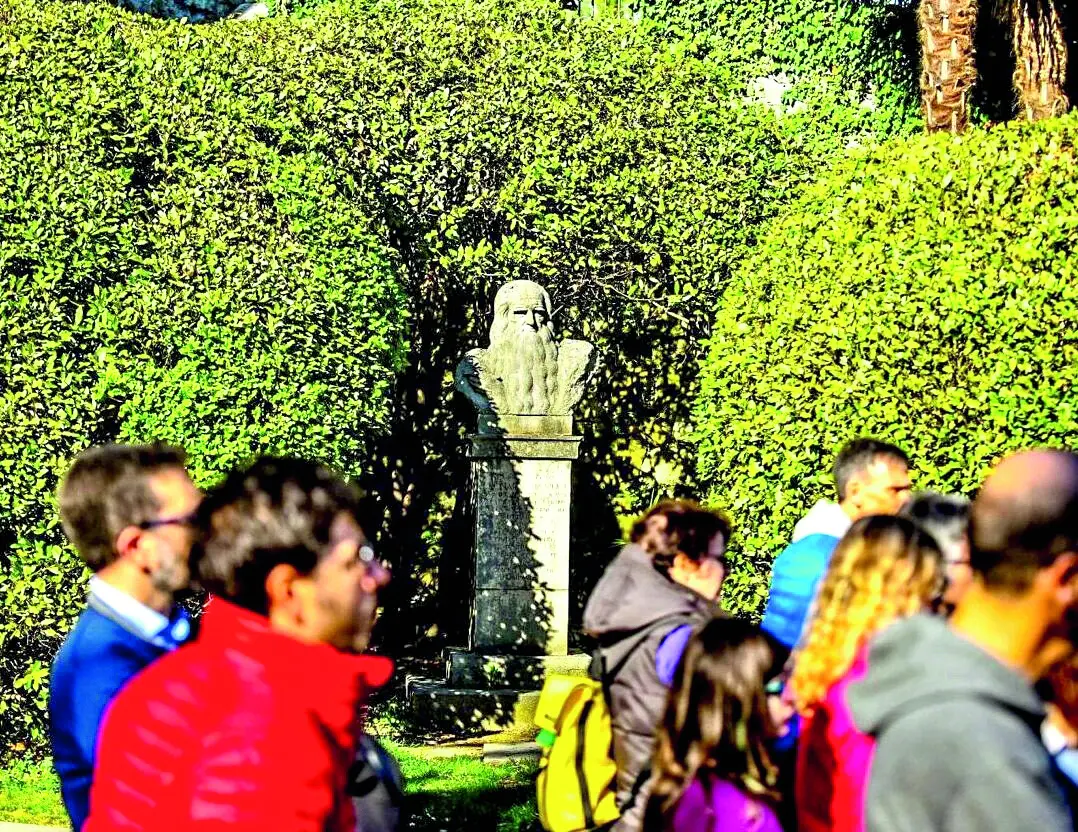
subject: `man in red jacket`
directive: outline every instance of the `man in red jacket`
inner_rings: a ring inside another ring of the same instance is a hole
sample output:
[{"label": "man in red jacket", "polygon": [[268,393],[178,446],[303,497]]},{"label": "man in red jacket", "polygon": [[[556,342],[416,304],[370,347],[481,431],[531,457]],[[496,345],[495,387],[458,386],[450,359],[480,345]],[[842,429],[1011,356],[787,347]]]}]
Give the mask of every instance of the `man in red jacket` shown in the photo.
[{"label": "man in red jacket", "polygon": [[196,522],[201,538],[192,552],[192,573],[211,596],[197,640],[151,665],[122,691],[105,717],[99,743],[86,832],[113,830],[268,832],[353,832],[355,820],[345,784],[358,737],[359,711],[366,692],[387,682],[393,666],[387,658],[359,654],[366,648],[375,617],[378,590],[390,580],[357,522],[357,496],[354,490],[323,467],[298,460],[264,458],[245,471],[235,472],[203,499]]}]

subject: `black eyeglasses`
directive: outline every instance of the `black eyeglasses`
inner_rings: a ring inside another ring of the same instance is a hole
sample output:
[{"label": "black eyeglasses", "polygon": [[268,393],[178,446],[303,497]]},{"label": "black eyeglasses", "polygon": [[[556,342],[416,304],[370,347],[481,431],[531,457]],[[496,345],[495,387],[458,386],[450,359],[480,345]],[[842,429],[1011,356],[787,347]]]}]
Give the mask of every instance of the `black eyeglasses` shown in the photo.
[{"label": "black eyeglasses", "polygon": [[141,522],[134,525],[138,528],[146,530],[172,525],[184,525],[189,526],[193,524],[196,516],[195,512],[191,512],[182,516],[160,518]]},{"label": "black eyeglasses", "polygon": [[965,518],[969,512],[968,505],[953,501],[923,501],[912,504],[911,515],[918,520],[934,519],[949,520],[960,518]]}]

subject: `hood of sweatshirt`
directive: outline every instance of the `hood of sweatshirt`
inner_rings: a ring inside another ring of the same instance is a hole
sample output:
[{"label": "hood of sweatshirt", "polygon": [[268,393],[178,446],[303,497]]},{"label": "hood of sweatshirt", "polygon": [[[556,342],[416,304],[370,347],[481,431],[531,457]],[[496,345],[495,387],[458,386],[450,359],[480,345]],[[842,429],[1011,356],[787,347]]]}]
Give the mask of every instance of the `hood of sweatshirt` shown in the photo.
[{"label": "hood of sweatshirt", "polygon": [[949,699],[981,699],[1016,713],[1033,727],[1044,719],[1044,707],[1029,680],[950,628],[944,620],[926,614],[905,619],[889,627],[871,643],[865,677],[848,688],[847,700],[858,730],[876,736],[892,721],[903,714]]},{"label": "hood of sweatshirt", "polygon": [[795,525],[792,537],[792,543],[813,534],[823,534],[839,538],[843,537],[853,523],[838,504],[830,501],[822,500],[816,502],[806,515]]},{"label": "hood of sweatshirt", "polygon": [[637,631],[663,619],[679,615],[691,616],[718,613],[717,605],[694,592],[668,579],[654,568],[651,557],[645,550],[633,543],[623,548],[617,557],[607,568],[588,600],[583,617],[584,631],[596,638]]}]

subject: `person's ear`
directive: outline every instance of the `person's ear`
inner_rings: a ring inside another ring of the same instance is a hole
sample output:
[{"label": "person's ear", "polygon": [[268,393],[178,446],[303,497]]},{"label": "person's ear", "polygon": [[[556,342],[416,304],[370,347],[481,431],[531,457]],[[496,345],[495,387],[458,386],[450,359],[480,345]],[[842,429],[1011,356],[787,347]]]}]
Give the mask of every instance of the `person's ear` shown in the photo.
[{"label": "person's ear", "polygon": [[1067,587],[1070,594],[1068,600],[1068,605],[1073,606],[1078,605],[1078,553],[1066,553],[1061,558],[1057,558],[1057,563],[1060,559],[1064,561],[1064,572],[1063,579]]},{"label": "person's ear", "polygon": [[1056,596],[1060,605],[1065,608],[1070,608],[1078,604],[1078,553],[1067,552],[1058,556],[1048,568],[1043,571],[1048,589]]},{"label": "person's ear", "polygon": [[300,575],[293,565],[282,563],[272,567],[265,580],[265,589],[267,600],[267,608],[270,610],[286,608],[292,604],[296,595],[296,582]]},{"label": "person's ear", "polygon": [[697,571],[699,565],[684,553],[679,551],[675,554],[672,565],[672,569],[682,574],[691,575]]},{"label": "person's ear", "polygon": [[863,481],[859,475],[854,475],[848,482],[846,488],[846,499],[842,502],[848,502],[854,506],[859,506],[861,502],[861,493],[863,490]]},{"label": "person's ear", "polygon": [[145,561],[144,543],[146,539],[144,531],[137,526],[131,525],[123,528],[117,536],[114,542],[114,549],[119,560],[127,560],[144,571],[148,570],[148,565]]}]

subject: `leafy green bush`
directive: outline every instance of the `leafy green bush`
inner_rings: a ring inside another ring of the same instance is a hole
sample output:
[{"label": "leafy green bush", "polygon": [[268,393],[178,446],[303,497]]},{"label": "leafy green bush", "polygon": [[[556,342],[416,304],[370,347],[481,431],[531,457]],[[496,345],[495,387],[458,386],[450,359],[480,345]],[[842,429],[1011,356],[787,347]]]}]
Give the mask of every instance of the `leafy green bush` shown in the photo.
[{"label": "leafy green bush", "polygon": [[[467,480],[467,462],[461,451],[476,414],[450,392],[448,373],[466,350],[485,340],[493,292],[503,280],[521,277],[542,281],[554,295],[561,333],[594,340],[605,359],[604,375],[580,414],[585,443],[576,483],[577,532],[574,583],[582,597],[618,539],[617,513],[633,513],[667,490],[691,487],[692,446],[686,441],[699,347],[717,296],[758,229],[826,156],[819,142],[808,152],[800,136],[763,107],[750,104],[724,62],[696,55],[624,20],[583,21],[542,0],[459,2],[345,2],[315,10],[309,18],[259,27],[265,47],[242,32],[229,35],[228,48],[243,66],[277,60],[277,74],[259,80],[276,105],[273,134],[324,145],[372,199],[405,266],[415,342],[395,392],[392,432],[380,455],[369,491],[381,500],[388,533],[382,546],[398,566],[388,596],[389,610],[408,611],[386,634],[406,642],[433,630],[444,640],[466,632],[469,528],[465,501],[458,499]],[[837,138],[827,152],[840,151],[845,141]]]},{"label": "leafy green bush", "polygon": [[737,604],[755,610],[764,598],[768,563],[787,541],[793,523],[817,497],[834,498],[828,471],[838,446],[857,435],[876,435],[904,446],[915,460],[915,487],[972,493],[992,461],[1008,450],[1038,444],[1073,445],[1078,434],[1078,411],[1073,394],[1078,378],[1078,286],[1073,244],[1078,228],[1078,181],[1073,177],[1078,116],[1029,127],[1002,127],[957,139],[934,137],[886,146],[837,167],[770,228],[766,238],[741,269],[719,306],[697,405],[701,473],[738,520],[741,570]]},{"label": "leafy green bush", "polygon": [[713,55],[723,62],[751,95],[761,96],[785,110],[792,130],[795,124],[804,142],[833,146],[838,138],[861,143],[913,131],[921,124],[917,80],[919,53],[912,5],[848,0],[776,0],[766,3],[747,3],[736,0],[656,0],[640,3],[645,21],[667,37],[689,39],[696,49]]},{"label": "leafy green bush", "polygon": [[[341,0],[299,16],[192,27],[89,4],[0,0],[0,314],[19,346],[3,366],[3,418],[13,427],[0,461],[10,487],[0,498],[0,527],[11,541],[14,568],[2,577],[0,700],[13,738],[26,738],[39,724],[47,661],[79,600],[78,568],[60,544],[48,496],[74,451],[91,442],[159,436],[188,445],[201,480],[262,448],[308,453],[363,473],[386,532],[378,544],[396,568],[387,601],[385,637],[398,647],[435,631],[443,641],[465,629],[470,537],[463,442],[476,414],[450,390],[451,371],[464,351],[485,340],[491,298],[500,282],[521,276],[541,280],[555,297],[561,334],[594,340],[606,360],[598,388],[580,414],[585,443],[576,483],[575,584],[583,596],[618,539],[617,514],[638,511],[662,492],[690,487],[694,448],[687,440],[699,348],[719,294],[761,227],[846,139],[804,141],[794,123],[746,100],[743,79],[723,60],[623,20],[584,21],[546,0]],[[402,316],[406,316],[410,350],[402,351]]]},{"label": "leafy green bush", "polygon": [[134,24],[115,12],[67,3],[41,10],[14,5],[0,32],[0,316],[9,340],[0,360],[0,421],[6,426],[0,449],[0,532],[5,549],[0,577],[0,747],[40,740],[50,658],[83,601],[81,564],[61,542],[52,496],[59,476],[79,449],[100,441],[164,439],[187,447],[196,479],[202,483],[260,452],[289,452],[324,459],[357,476],[369,462],[373,438],[388,422],[388,392],[404,354],[404,310],[397,257],[383,242],[374,223],[347,191],[348,180],[318,151],[281,154],[259,139],[258,125],[213,96],[213,74],[194,79],[190,70],[206,59],[222,61],[216,49],[193,47],[181,26]]}]

